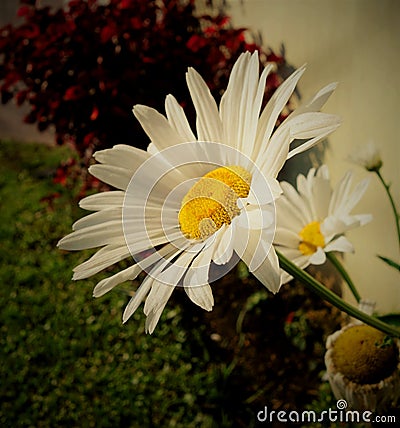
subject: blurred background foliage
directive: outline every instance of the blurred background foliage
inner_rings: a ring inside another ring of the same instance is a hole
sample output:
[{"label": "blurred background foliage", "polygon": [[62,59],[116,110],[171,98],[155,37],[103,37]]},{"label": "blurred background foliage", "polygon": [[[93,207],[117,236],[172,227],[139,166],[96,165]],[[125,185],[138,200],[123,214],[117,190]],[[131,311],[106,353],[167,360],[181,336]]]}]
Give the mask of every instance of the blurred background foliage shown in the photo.
[{"label": "blurred background foliage", "polygon": [[[110,147],[120,142],[145,149],[150,142],[131,112],[134,104],[145,104],[163,112],[165,96],[171,92],[186,110],[191,124],[195,125],[194,111],[184,77],[188,67],[194,67],[203,77],[217,100],[222,96],[221,90],[226,87],[232,65],[243,51],[260,50],[260,62],[275,62],[283,72],[286,66],[284,57],[260,46],[245,28],[234,28],[221,5],[205,8],[209,13],[196,13],[195,0],[140,1],[136,0],[111,0],[107,2],[94,0],[72,0],[63,9],[41,7],[38,0],[22,0],[18,13],[20,20],[16,25],[7,25],[0,30],[0,91],[2,104],[14,100],[18,105],[29,104],[29,111],[24,120],[28,123],[35,123],[41,131],[52,127],[58,144],[73,143],[83,164],[87,164],[94,150]],[[266,87],[266,95],[268,99],[281,81],[278,69],[269,76]]]}]

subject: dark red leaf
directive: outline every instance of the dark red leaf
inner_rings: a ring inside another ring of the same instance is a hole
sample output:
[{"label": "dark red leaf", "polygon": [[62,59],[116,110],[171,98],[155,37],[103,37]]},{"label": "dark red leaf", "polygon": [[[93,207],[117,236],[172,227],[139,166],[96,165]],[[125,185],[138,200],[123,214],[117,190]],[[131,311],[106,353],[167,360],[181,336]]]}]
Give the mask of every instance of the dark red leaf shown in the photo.
[{"label": "dark red leaf", "polygon": [[20,7],[17,12],[17,16],[22,17],[26,16],[32,13],[32,8],[29,6],[25,5]]},{"label": "dark red leaf", "polygon": [[19,91],[15,96],[15,99],[18,106],[22,105],[23,103],[26,99],[27,95],[29,91],[27,90],[21,90],[23,91]]},{"label": "dark red leaf", "polygon": [[188,41],[186,44],[187,48],[193,52],[197,52],[202,48],[206,46],[208,42],[206,41],[208,40],[203,37],[201,37],[197,35],[193,35]]},{"label": "dark red leaf", "polygon": [[100,37],[101,37],[101,42],[104,43],[105,43],[112,39],[117,32],[116,26],[114,25],[108,25],[102,29]]},{"label": "dark red leaf", "polygon": [[99,114],[99,110],[96,105],[95,107],[94,105],[92,112],[90,116],[90,120],[94,121],[95,120],[98,118]]},{"label": "dark red leaf", "polygon": [[78,100],[84,96],[85,92],[83,88],[79,85],[75,85],[70,87],[66,90],[66,91],[63,98],[65,101],[74,101]]}]

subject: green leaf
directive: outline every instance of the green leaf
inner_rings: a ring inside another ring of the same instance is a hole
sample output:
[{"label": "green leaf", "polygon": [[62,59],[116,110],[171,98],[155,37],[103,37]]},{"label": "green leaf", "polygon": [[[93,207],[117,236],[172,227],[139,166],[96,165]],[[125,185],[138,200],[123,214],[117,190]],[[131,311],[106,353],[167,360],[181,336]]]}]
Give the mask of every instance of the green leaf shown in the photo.
[{"label": "green leaf", "polygon": [[400,327],[400,313],[393,313],[377,317],[382,321],[388,324],[389,324]]},{"label": "green leaf", "polygon": [[378,259],[379,258],[390,266],[393,267],[399,271],[400,271],[400,264],[388,258],[383,256],[377,255]]}]

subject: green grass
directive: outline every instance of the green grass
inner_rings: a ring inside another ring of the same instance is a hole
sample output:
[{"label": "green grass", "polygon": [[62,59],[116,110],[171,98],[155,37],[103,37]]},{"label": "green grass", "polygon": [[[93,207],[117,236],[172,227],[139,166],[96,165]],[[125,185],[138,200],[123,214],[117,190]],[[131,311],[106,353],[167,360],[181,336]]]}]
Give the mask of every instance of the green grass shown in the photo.
[{"label": "green grass", "polygon": [[[71,282],[72,268],[88,256],[84,253],[65,253],[56,248],[57,241],[71,230],[71,224],[82,215],[76,204],[77,187],[68,189],[53,183],[51,177],[60,161],[72,155],[64,148],[51,148],[43,145],[0,142],[0,153],[2,169],[0,179],[0,281],[1,327],[0,344],[0,426],[11,427],[190,427],[233,426],[220,403],[224,400],[223,381],[224,363],[211,358],[204,345],[200,328],[196,331],[189,331],[181,328],[182,310],[179,305],[168,305],[154,334],[150,336],[144,334],[144,317],[140,309],[125,326],[121,322],[122,310],[128,299],[127,294],[114,292],[100,299],[92,299],[93,280]],[[50,204],[40,200],[56,191],[60,195]]]}]

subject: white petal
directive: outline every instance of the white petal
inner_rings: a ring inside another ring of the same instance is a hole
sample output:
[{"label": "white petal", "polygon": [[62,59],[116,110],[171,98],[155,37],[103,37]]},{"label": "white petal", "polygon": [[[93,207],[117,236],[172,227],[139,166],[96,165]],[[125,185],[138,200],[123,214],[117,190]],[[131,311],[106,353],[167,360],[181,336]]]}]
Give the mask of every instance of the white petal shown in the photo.
[{"label": "white petal", "polygon": [[149,295],[147,296],[144,308],[144,312],[147,317],[150,313],[155,312],[162,307],[164,307],[166,303],[170,297],[175,287],[169,284],[163,283],[165,282],[160,282],[154,279]]},{"label": "white petal", "polygon": [[337,86],[337,82],[334,82],[329,84],[320,90],[310,99],[303,103],[291,113],[290,117],[307,112],[319,111],[327,101]]},{"label": "white petal", "polygon": [[[257,133],[256,146],[260,147],[266,146],[268,150],[268,143],[279,116],[293,92],[298,82],[305,70],[305,66],[303,66],[297,70],[277,88],[274,94],[268,102],[260,117]],[[259,158],[256,162],[257,164],[261,163]],[[260,156],[264,157],[263,152]]]},{"label": "white petal", "polygon": [[311,138],[330,131],[332,127],[336,128],[340,123],[339,118],[335,115],[318,112],[307,112],[287,119],[282,123],[281,128],[289,127],[292,140],[297,139],[303,140]]},{"label": "white petal", "polygon": [[209,284],[203,284],[205,285],[185,286],[185,290],[188,296],[192,301],[203,309],[207,311],[211,311],[213,307],[214,303],[213,295],[212,290]]},{"label": "white petal", "polygon": [[220,106],[220,113],[223,129],[223,138],[225,143],[237,149],[240,149],[239,134],[238,128],[240,125],[239,121],[241,98],[244,88],[247,66],[250,59],[250,54],[246,52],[239,56],[232,69],[231,72],[227,88],[221,99]]},{"label": "white petal", "polygon": [[74,271],[73,280],[77,280],[82,279],[89,277],[114,264],[130,256],[130,253],[126,245],[107,245],[96,252],[93,256],[83,263],[75,267],[73,271]]},{"label": "white petal", "polygon": [[123,270],[112,276],[104,279],[99,282],[96,286],[93,291],[93,296],[98,297],[102,296],[115,287],[120,284],[126,281],[135,279],[142,270],[139,265],[134,265],[124,270]]},{"label": "white petal", "polygon": [[279,262],[275,251],[272,247],[267,256],[262,263],[258,268],[252,271],[252,274],[266,287],[272,292],[275,293],[279,291],[281,284],[281,277],[280,273]]},{"label": "white petal", "polygon": [[153,277],[157,279],[158,274],[167,266],[172,262],[170,261],[186,249],[179,248],[173,244],[166,244],[158,249],[154,249],[143,252],[138,254],[134,257],[138,264],[141,266],[142,270],[147,271],[148,275]]},{"label": "white petal", "polygon": [[247,198],[247,202],[252,205],[262,205],[271,203],[281,195],[282,191],[281,187],[278,181],[274,178],[267,176],[265,176],[258,172],[253,175],[249,194]]},{"label": "white petal", "polygon": [[280,227],[277,227],[274,240],[274,244],[290,248],[295,248],[297,249],[300,243],[300,239],[298,233],[288,229]]},{"label": "white petal", "polygon": [[175,287],[158,281],[157,279],[159,274],[171,261],[173,257],[168,257],[158,261],[154,266],[152,270],[148,273],[148,277],[153,278],[150,292],[146,299],[144,310],[145,315],[147,315],[158,308],[169,299],[170,293]]},{"label": "white petal", "polygon": [[150,138],[152,142],[159,151],[172,146],[176,144],[184,142],[184,140],[172,126],[168,121],[167,118],[154,109],[143,105],[135,105],[133,111],[134,114],[139,121],[145,131]]},{"label": "white petal", "polygon": [[155,155],[159,153],[160,153],[160,152],[154,144],[154,143],[150,142],[147,148],[147,152],[151,155]]},{"label": "white petal", "polygon": [[[165,307],[169,297],[168,297],[166,301],[156,310],[149,313],[146,319],[145,326],[145,332],[149,334],[152,334],[158,322]],[[172,294],[173,289],[171,287],[170,293]]]},{"label": "white petal", "polygon": [[362,197],[365,193],[370,182],[370,178],[367,178],[358,183],[348,199],[345,203],[342,208],[344,212],[349,213],[358,203]]},{"label": "white petal", "polygon": [[265,88],[266,71],[262,75],[261,83],[259,80],[259,64],[258,53],[254,52],[251,56],[247,55],[242,55],[233,68],[227,89],[221,100],[221,117],[223,122],[224,134],[224,142],[229,141],[229,144],[236,148],[250,157],[252,156],[257,129],[258,120]]},{"label": "white petal", "polygon": [[119,167],[127,169],[133,173],[143,162],[149,158],[150,154],[143,150],[130,146],[120,144],[122,145],[116,145],[112,148],[99,151],[94,154],[94,158],[99,162],[105,164],[113,165]]},{"label": "white petal", "polygon": [[313,183],[311,200],[315,203],[313,204],[314,210],[314,218],[319,219],[325,218],[329,212],[329,205],[332,192],[329,179],[324,178],[318,175],[314,179]]},{"label": "white petal", "polygon": [[369,184],[369,178],[363,180],[357,184],[352,192],[351,189],[353,178],[352,172],[349,170],[335,188],[333,193],[329,210],[330,213],[338,217],[344,217],[350,214],[350,212],[359,201],[364,194]]},{"label": "white petal", "polygon": [[122,207],[124,201],[125,193],[122,191],[108,191],[88,196],[81,200],[79,204],[80,207],[87,210],[98,211],[104,209],[112,208],[117,207]]},{"label": "white petal", "polygon": [[100,180],[114,187],[125,191],[132,177],[132,172],[124,168],[119,167],[111,165],[96,164],[89,167],[89,172],[94,176]]},{"label": "white petal", "polygon": [[191,287],[204,285],[209,282],[209,271],[212,258],[215,248],[215,244],[213,240],[218,232],[214,236],[205,241],[205,246],[203,250],[194,258],[192,264],[190,268],[186,273],[183,282],[184,287]]},{"label": "white petal", "polygon": [[147,315],[158,310],[161,305],[165,304],[175,287],[188,269],[191,262],[201,249],[203,244],[191,246],[190,251],[182,252],[174,262],[171,262],[172,257],[168,258],[159,262],[153,270],[148,274],[155,279],[148,297],[147,297],[144,309],[144,313]]},{"label": "white petal", "polygon": [[297,211],[297,216],[301,221],[303,227],[314,220],[310,207],[307,203],[289,183],[285,182],[281,182],[281,186],[283,190],[284,196],[292,206],[295,211]]},{"label": "white petal", "polygon": [[330,178],[329,170],[327,166],[327,165],[324,164],[320,166],[317,172],[317,177],[318,177],[325,180],[329,180]]},{"label": "white petal", "polygon": [[287,160],[298,154],[310,149],[325,138],[339,127],[341,123],[341,121],[337,116],[333,115],[326,115],[326,126],[321,128],[315,135],[315,137],[308,140],[290,151],[288,155]]},{"label": "white petal", "polygon": [[291,202],[291,201],[284,196],[283,196],[276,201],[276,209],[277,211],[276,215],[276,219],[278,227],[286,228],[286,229],[294,231],[295,233],[299,233],[303,228],[303,227],[309,223],[304,217],[302,213],[298,211],[296,207]]},{"label": "white petal", "polygon": [[335,251],[344,252],[354,252],[354,248],[350,241],[345,237],[344,236],[340,236],[340,237],[332,241],[327,245],[325,247],[325,252]]},{"label": "white petal", "polygon": [[325,241],[325,243],[327,243],[336,235],[342,233],[347,229],[344,224],[342,220],[334,216],[327,216],[320,225],[320,230],[324,237]]},{"label": "white petal", "polygon": [[373,220],[373,216],[370,214],[360,214],[358,215],[354,215],[354,216],[357,220],[359,222],[360,226],[362,226],[372,221]]},{"label": "white petal", "polygon": [[280,286],[280,274],[275,251],[272,247],[271,244],[273,237],[270,231],[264,229],[247,231],[242,229],[241,232],[238,231],[234,244],[234,248],[239,257],[245,262],[248,267],[250,272],[257,276],[271,291],[276,292]]},{"label": "white petal", "polygon": [[231,225],[227,226],[225,225],[223,226],[224,230],[221,234],[215,249],[213,257],[214,262],[219,265],[223,265],[227,263],[231,259],[233,252],[233,242],[235,230],[235,227],[232,221]]},{"label": "white petal", "polygon": [[254,206],[250,205],[243,210],[240,215],[237,219],[238,225],[243,228],[254,229],[262,229],[272,227],[274,226],[275,216],[275,208],[273,204],[258,206]]},{"label": "white petal", "polygon": [[176,260],[168,267],[159,274],[157,276],[157,280],[163,283],[175,286],[181,279],[187,271],[192,261],[202,249],[204,246],[204,242],[199,244],[195,244],[189,247],[186,251],[182,252]]},{"label": "white petal", "polygon": [[165,244],[170,242],[174,242],[177,246],[177,247],[181,247],[188,240],[184,238],[180,230],[166,235],[164,230],[148,231],[137,230],[133,233],[128,232],[130,231],[125,231],[125,239],[131,253],[136,254],[155,247],[159,245]]},{"label": "white petal", "polygon": [[144,280],[135,293],[125,308],[123,315],[123,323],[125,323],[137,309],[144,299],[148,293],[153,283],[154,279],[148,276]]},{"label": "white petal", "polygon": [[193,68],[189,68],[186,77],[187,83],[196,112],[197,116],[197,126],[198,140],[205,141],[222,142],[222,127],[217,105],[208,88],[207,85],[202,78]]},{"label": "white petal", "polygon": [[307,199],[311,199],[312,197],[312,189],[315,172],[315,168],[310,168],[310,169],[307,175],[307,179],[303,174],[298,174],[296,181],[297,192],[301,195],[302,198]]},{"label": "white petal", "polygon": [[352,180],[352,172],[348,170],[342,178],[337,184],[334,189],[332,195],[329,208],[329,214],[332,215],[339,213],[342,205],[342,201],[348,198],[350,191]]},{"label": "white petal", "polygon": [[326,256],[324,250],[320,247],[319,246],[317,250],[314,254],[313,253],[309,259],[310,263],[311,263],[315,265],[319,265],[323,264],[326,260]]},{"label": "white petal", "polygon": [[245,136],[245,142],[247,139],[249,147],[243,147],[243,152],[254,160],[258,158],[261,149],[263,148],[260,144],[263,142],[259,139],[257,137],[259,130],[258,125],[259,119],[263,98],[264,98],[266,81],[268,74],[273,70],[273,64],[267,64],[262,73],[259,80],[258,84],[257,93],[255,98],[253,102],[252,110],[252,119],[254,122],[250,124],[248,128],[251,133],[250,136],[251,138]]},{"label": "white petal", "polygon": [[61,249],[68,250],[79,250],[99,247],[106,245],[123,245],[125,242],[122,230],[122,224],[120,220],[112,221],[102,224],[88,227],[73,232],[59,241],[58,245]]},{"label": "white petal", "polygon": [[190,127],[187,119],[183,109],[172,95],[168,95],[166,98],[165,106],[167,118],[171,125],[180,136],[181,136],[182,140],[189,142],[196,141],[196,139]]},{"label": "white petal", "polygon": [[290,128],[287,127],[280,129],[282,127],[279,127],[272,137],[266,150],[260,154],[260,158],[257,163],[262,171],[272,177],[276,178],[279,172],[282,168],[287,159],[289,151],[289,145],[291,141]]},{"label": "white petal", "polygon": [[86,216],[80,219],[73,224],[72,228],[74,231],[78,230],[92,226],[103,224],[109,221],[118,220],[122,221],[122,208],[113,208],[109,209],[104,209],[98,212],[93,213]]},{"label": "white petal", "polygon": [[[332,115],[316,112],[311,113],[305,113],[293,117],[289,117],[280,125],[271,138],[268,148],[268,153],[263,154],[265,159],[268,156],[279,159],[279,163],[276,159],[273,163],[274,167],[270,169],[274,171],[274,173],[282,168],[282,159],[285,155],[285,160],[310,148],[331,133],[340,125],[340,121],[336,115]],[[288,146],[294,139],[305,140],[310,139],[294,149],[288,152],[289,148]]]}]

